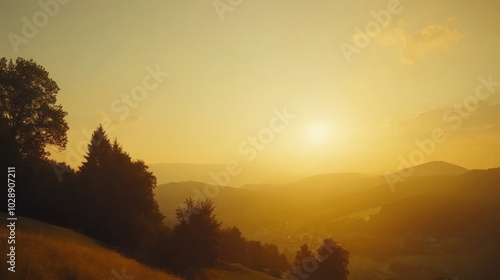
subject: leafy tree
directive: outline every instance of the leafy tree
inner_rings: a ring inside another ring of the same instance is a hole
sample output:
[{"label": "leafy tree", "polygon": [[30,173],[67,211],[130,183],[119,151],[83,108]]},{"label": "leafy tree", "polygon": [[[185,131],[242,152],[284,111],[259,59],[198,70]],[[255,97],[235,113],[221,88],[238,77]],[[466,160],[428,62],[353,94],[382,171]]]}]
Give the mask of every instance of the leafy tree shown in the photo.
[{"label": "leafy tree", "polygon": [[49,78],[49,73],[41,66],[37,64],[32,60],[26,60],[18,57],[15,62],[0,57],[0,149],[3,159],[9,161],[23,159],[37,160],[46,158],[49,153],[45,149],[49,144],[63,149],[67,142],[66,133],[68,126],[64,118],[67,114],[60,105],[56,105],[56,99],[59,88],[55,81]]},{"label": "leafy tree", "polygon": [[221,231],[219,237],[219,245],[220,250],[219,255],[220,259],[233,263],[246,264],[247,260],[246,249],[246,241],[242,236],[241,231],[236,227],[228,228]]},{"label": "leafy tree", "polygon": [[313,253],[309,248],[307,244],[305,244],[301,246],[301,248],[297,252],[295,257],[294,266],[299,267],[301,267],[305,261],[306,262],[309,258],[314,258],[314,254]]},{"label": "leafy tree", "polygon": [[248,260],[247,261],[246,265],[251,268],[257,270],[261,270],[265,268],[266,268],[266,264],[264,262],[264,253],[262,248],[262,244],[258,241],[251,240],[246,242],[246,252]]},{"label": "leafy tree", "polygon": [[350,254],[347,250],[343,248],[337,243],[331,239],[327,237],[316,251],[317,258],[320,263],[318,270],[315,274],[314,272],[312,279],[331,279],[346,280],[349,274],[348,267]]},{"label": "leafy tree", "polygon": [[237,227],[222,230],[219,236],[219,241],[220,251],[219,258],[222,260],[235,263],[239,263],[253,269],[268,273],[269,271],[273,270],[275,274],[281,274],[281,270],[287,269],[289,265],[284,255],[279,253],[277,245],[266,243],[262,244],[258,241],[246,240],[242,235],[240,231]]},{"label": "leafy tree", "polygon": [[308,248],[307,244],[304,244],[296,254],[296,258],[291,271],[286,277],[286,279],[300,279],[321,280],[333,279],[338,280],[346,280],[349,274],[348,267],[350,253],[335,242],[329,238],[324,240],[320,247],[315,250],[314,252]]},{"label": "leafy tree", "polygon": [[160,228],[163,217],[154,198],[153,190],[156,185],[156,178],[148,169],[142,160],[132,160],[128,153],[123,150],[116,140],[111,144],[102,126],[99,126],[93,134],[91,142],[88,146],[89,151],[85,157],[87,161],[82,164],[77,175],[78,185],[78,194],[80,198],[79,215],[82,225],[90,234],[113,244],[136,247],[145,241],[143,237],[149,230],[154,231]]},{"label": "leafy tree", "polygon": [[[68,126],[64,119],[67,114],[60,105],[56,105],[56,99],[59,89],[56,83],[50,78],[48,73],[44,68],[33,61],[19,58],[14,61],[0,57],[0,166],[4,171],[7,166],[16,168],[16,193],[18,214],[48,221],[55,222],[59,208],[52,204],[54,199],[60,192],[60,185],[46,157],[50,154],[45,150],[50,144],[63,149],[67,143],[66,133]],[[6,197],[7,188],[2,188],[2,197]],[[1,209],[6,209],[8,204],[4,203]]]},{"label": "leafy tree", "polygon": [[263,257],[263,261],[267,269],[273,269],[286,270],[289,265],[284,254],[280,254],[277,246],[273,244],[265,243],[262,245]]},{"label": "leafy tree", "polygon": [[172,236],[173,252],[171,263],[173,269],[179,272],[186,272],[189,268],[208,267],[213,267],[217,260],[219,251],[218,244],[218,239],[221,223],[215,218],[213,202],[210,200],[196,201],[190,198],[185,201],[184,205],[176,209],[176,214],[178,223],[173,229]]},{"label": "leafy tree", "polygon": [[[16,185],[15,189],[16,197],[16,214],[37,219],[61,225],[67,225],[70,215],[68,210],[72,207],[67,208],[64,206],[71,206],[66,202],[69,202],[66,196],[70,180],[61,182],[53,171],[52,166],[53,162],[48,160],[40,160],[35,163],[22,161],[17,163],[10,163],[9,165],[15,166],[16,174]],[[73,174],[68,171],[64,178],[68,179]],[[5,203],[1,206],[7,208],[7,204]],[[3,188],[4,192],[8,188]]]},{"label": "leafy tree", "polygon": [[308,262],[312,264],[318,266],[317,261],[318,262],[313,253],[309,248],[307,244],[304,244],[296,253],[294,261],[290,270],[285,273],[284,279],[291,280],[306,279],[310,279],[310,273],[316,271],[318,267],[312,267],[312,269],[308,271],[303,271],[306,266]]}]

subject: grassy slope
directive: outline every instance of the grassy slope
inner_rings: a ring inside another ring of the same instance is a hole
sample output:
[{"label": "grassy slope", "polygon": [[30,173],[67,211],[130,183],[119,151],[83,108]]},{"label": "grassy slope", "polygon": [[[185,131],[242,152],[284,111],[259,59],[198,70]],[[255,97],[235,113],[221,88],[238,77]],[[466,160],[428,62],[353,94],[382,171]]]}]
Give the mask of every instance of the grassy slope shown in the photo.
[{"label": "grassy slope", "polygon": [[[7,233],[7,226],[0,227],[1,245],[1,253],[0,260],[1,264],[0,279],[9,279],[64,280],[121,279],[128,279],[123,276],[132,276],[136,279],[144,279],[153,280],[157,279],[168,280],[182,279],[175,276],[147,267],[132,259],[127,258],[117,253],[100,246],[93,240],[75,232],[61,227],[50,225],[29,218],[18,217],[16,232],[16,273],[6,271],[6,264],[7,258],[6,254],[8,245],[4,237]],[[0,213],[2,224],[6,223],[6,214]],[[117,273],[118,277],[114,276],[113,270]]]},{"label": "grassy slope", "polygon": [[[7,258],[6,254],[8,247],[5,237],[9,232],[6,226],[0,226],[0,260],[1,264],[0,279],[12,280],[78,280],[109,279],[113,280],[130,279],[124,276],[129,276],[136,280],[146,279],[151,280],[179,280],[183,278],[168,274],[162,271],[150,268],[132,259],[127,258],[113,251],[103,247],[93,240],[72,230],[44,223],[33,219],[19,217],[16,226],[16,273],[8,272],[6,264]],[[216,280],[274,280],[278,279],[263,273],[252,270],[238,264],[222,264],[216,269],[204,269],[204,276],[199,279]],[[0,212],[0,221],[6,224],[7,214]],[[117,273],[115,277],[113,270]]]},{"label": "grassy slope", "polygon": [[220,264],[218,269],[205,269],[203,276],[199,277],[199,279],[220,280],[274,280],[278,279],[261,272],[255,271],[248,268],[242,265],[238,264]]}]

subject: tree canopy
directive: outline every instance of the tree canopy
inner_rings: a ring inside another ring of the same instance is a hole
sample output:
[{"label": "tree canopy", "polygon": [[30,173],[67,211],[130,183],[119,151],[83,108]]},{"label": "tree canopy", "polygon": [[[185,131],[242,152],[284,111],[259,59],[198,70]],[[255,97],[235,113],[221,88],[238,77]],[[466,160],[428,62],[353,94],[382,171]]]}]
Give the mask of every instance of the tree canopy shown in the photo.
[{"label": "tree canopy", "polygon": [[[133,160],[116,139],[111,142],[101,124],[93,132],[84,161],[76,172],[68,165],[49,159],[48,146],[54,146],[62,149],[66,147],[68,125],[65,120],[67,114],[57,102],[58,87],[44,68],[33,61],[19,58],[14,61],[0,58],[0,165],[14,166],[21,178],[16,178],[15,194],[19,198],[16,213],[60,225],[72,227],[108,245],[119,248],[142,261],[158,267],[171,269],[188,277],[197,273],[199,268],[214,267],[218,261],[239,262],[251,268],[279,277],[288,266],[287,258],[280,253],[276,245],[245,239],[237,227],[221,231],[221,224],[214,213],[215,208],[212,200],[198,201],[187,199],[183,205],[176,209],[177,224],[172,230],[161,222],[164,218],[154,197],[154,189],[157,183],[156,178],[142,160]],[[64,169],[65,177],[60,176],[56,169]],[[7,197],[7,188],[3,188],[3,197]]]},{"label": "tree canopy", "polygon": [[350,253],[330,238],[326,238],[322,243],[314,252],[305,244],[297,251],[294,263],[291,272],[286,277],[286,279],[294,280],[297,279],[323,280],[329,279],[346,280],[349,274],[348,267]]},{"label": "tree canopy", "polygon": [[215,218],[213,202],[211,200],[197,201],[187,198],[183,206],[176,209],[176,213],[178,224],[173,228],[172,237],[173,250],[175,254],[172,261],[175,271],[184,272],[190,268],[209,267],[213,267],[219,255],[218,237],[219,237],[221,223]]},{"label": "tree canopy", "polygon": [[0,58],[0,142],[2,154],[10,159],[43,159],[49,154],[46,150],[47,145],[52,145],[64,149],[67,142],[66,132],[68,129],[68,125],[64,118],[67,114],[60,105],[56,104],[59,87],[49,76],[48,72],[41,66],[37,64],[32,60],[26,60],[18,57],[15,61]]},{"label": "tree canopy", "polygon": [[276,245],[266,243],[262,244],[261,242],[247,239],[243,237],[241,232],[237,227],[234,227],[221,230],[219,237],[219,259],[233,263],[240,263],[252,269],[265,272],[267,270],[286,270],[289,265],[284,255],[280,253]]},{"label": "tree canopy", "polygon": [[85,157],[87,161],[82,164],[78,173],[80,205],[79,207],[84,227],[92,234],[110,242],[121,245],[134,246],[139,243],[145,230],[152,227],[159,227],[163,218],[153,194],[153,190],[156,186],[156,178],[148,169],[144,162],[140,160],[134,161],[121,147],[116,140],[112,144],[101,125],[93,133],[91,142],[88,146],[88,152]]}]

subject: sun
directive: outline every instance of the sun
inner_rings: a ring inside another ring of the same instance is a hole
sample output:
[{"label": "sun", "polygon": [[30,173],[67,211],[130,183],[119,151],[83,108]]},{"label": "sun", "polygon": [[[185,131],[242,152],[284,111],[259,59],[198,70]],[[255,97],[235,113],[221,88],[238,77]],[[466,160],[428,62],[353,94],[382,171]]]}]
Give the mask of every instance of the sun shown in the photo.
[{"label": "sun", "polygon": [[323,143],[327,141],[330,135],[330,127],[323,123],[314,123],[309,126],[307,137],[310,143],[319,144]]}]

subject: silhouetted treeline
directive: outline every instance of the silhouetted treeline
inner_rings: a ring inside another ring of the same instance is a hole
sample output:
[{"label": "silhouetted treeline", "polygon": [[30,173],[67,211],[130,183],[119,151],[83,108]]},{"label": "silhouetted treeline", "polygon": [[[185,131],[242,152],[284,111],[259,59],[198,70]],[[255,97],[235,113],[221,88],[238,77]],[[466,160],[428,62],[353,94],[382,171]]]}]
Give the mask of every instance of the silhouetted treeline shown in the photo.
[{"label": "silhouetted treeline", "polygon": [[133,161],[115,140],[112,144],[107,137],[102,126],[99,126],[92,136],[91,142],[88,147],[88,154],[85,156],[86,160],[76,174],[75,194],[77,198],[75,202],[75,216],[78,220],[77,226],[85,228],[87,233],[100,239],[120,246],[135,247],[140,246],[142,240],[147,239],[150,231],[157,231],[164,217],[160,212],[157,202],[154,200],[153,189],[156,185],[156,178],[142,161]]},{"label": "silhouetted treeline", "polygon": [[[38,218],[59,219],[46,214],[47,209],[52,209],[62,191],[55,175],[47,158],[48,154],[47,146],[63,149],[67,142],[66,132],[69,128],[64,118],[67,114],[60,105],[56,104],[59,88],[56,83],[49,77],[49,73],[41,66],[30,60],[19,58],[14,61],[0,57],[0,165],[4,173],[8,167],[15,167],[16,171],[15,183],[16,207],[16,213],[20,215],[26,214]],[[2,186],[2,200],[7,198],[7,188]],[[6,212],[7,204],[2,202],[2,210]]]},{"label": "silhouetted treeline", "polygon": [[[84,162],[77,172],[68,167],[45,159],[40,159],[35,166],[32,161],[19,160],[16,164],[23,180],[18,181],[18,214],[59,225],[70,227],[114,247],[123,249],[132,256],[140,257],[141,261],[181,274],[188,272],[194,268],[215,266],[218,259],[239,262],[257,270],[274,269],[283,270],[287,264],[285,258],[279,254],[276,246],[252,241],[246,241],[237,230],[237,236],[243,243],[243,247],[230,248],[228,231],[220,231],[220,223],[213,214],[214,208],[212,201],[194,201],[188,198],[184,205],[176,210],[177,223],[172,230],[162,223],[163,217],[154,198],[153,189],[156,185],[156,179],[143,162],[132,160],[115,139],[112,144],[101,125],[93,133]],[[58,179],[57,170],[66,170],[62,182]],[[237,258],[231,259],[230,254],[234,254]]]},{"label": "silhouetted treeline", "polygon": [[[213,202],[209,200],[199,201],[188,199],[176,211],[177,224],[171,229],[162,223],[164,218],[154,197],[153,191],[156,186],[156,177],[148,170],[148,166],[141,160],[133,160],[117,141],[110,141],[102,125],[93,132],[84,161],[76,171],[64,164],[49,160],[48,148],[65,149],[68,126],[64,118],[68,114],[56,102],[59,89],[56,83],[50,79],[46,70],[33,61],[20,58],[13,62],[2,58],[0,64],[0,161],[3,171],[12,166],[16,168],[16,214],[75,229],[148,264],[186,275],[202,267],[215,267],[218,260],[241,263],[255,269],[278,275],[288,267],[286,259],[276,246],[244,239],[237,227],[221,231],[221,224],[215,216]],[[2,188],[3,199],[7,199],[7,188]],[[6,211],[5,205],[1,210]]]},{"label": "silhouetted treeline", "polygon": [[330,238],[328,238],[323,240],[322,244],[314,251],[310,249],[306,243],[297,251],[294,262],[291,268],[285,276],[285,279],[290,280],[298,280],[302,279],[319,280],[330,279],[343,280],[347,280],[349,273],[348,269],[350,253]]},{"label": "silhouetted treeline", "polygon": [[289,265],[284,255],[279,253],[278,247],[275,245],[266,243],[262,244],[257,241],[246,240],[242,235],[240,231],[237,227],[222,230],[219,237],[220,253],[220,259],[230,262],[242,264],[252,269],[267,272],[274,269],[283,271],[287,269]]},{"label": "silhouetted treeline", "polygon": [[195,201],[191,199],[187,199],[184,204],[176,210],[177,223],[174,227],[169,236],[165,237],[159,246],[156,255],[157,264],[177,273],[183,273],[192,268],[205,267],[214,267],[219,256],[218,243],[218,237],[220,230],[220,224],[213,212],[214,208],[212,201],[208,200],[202,201]]}]

